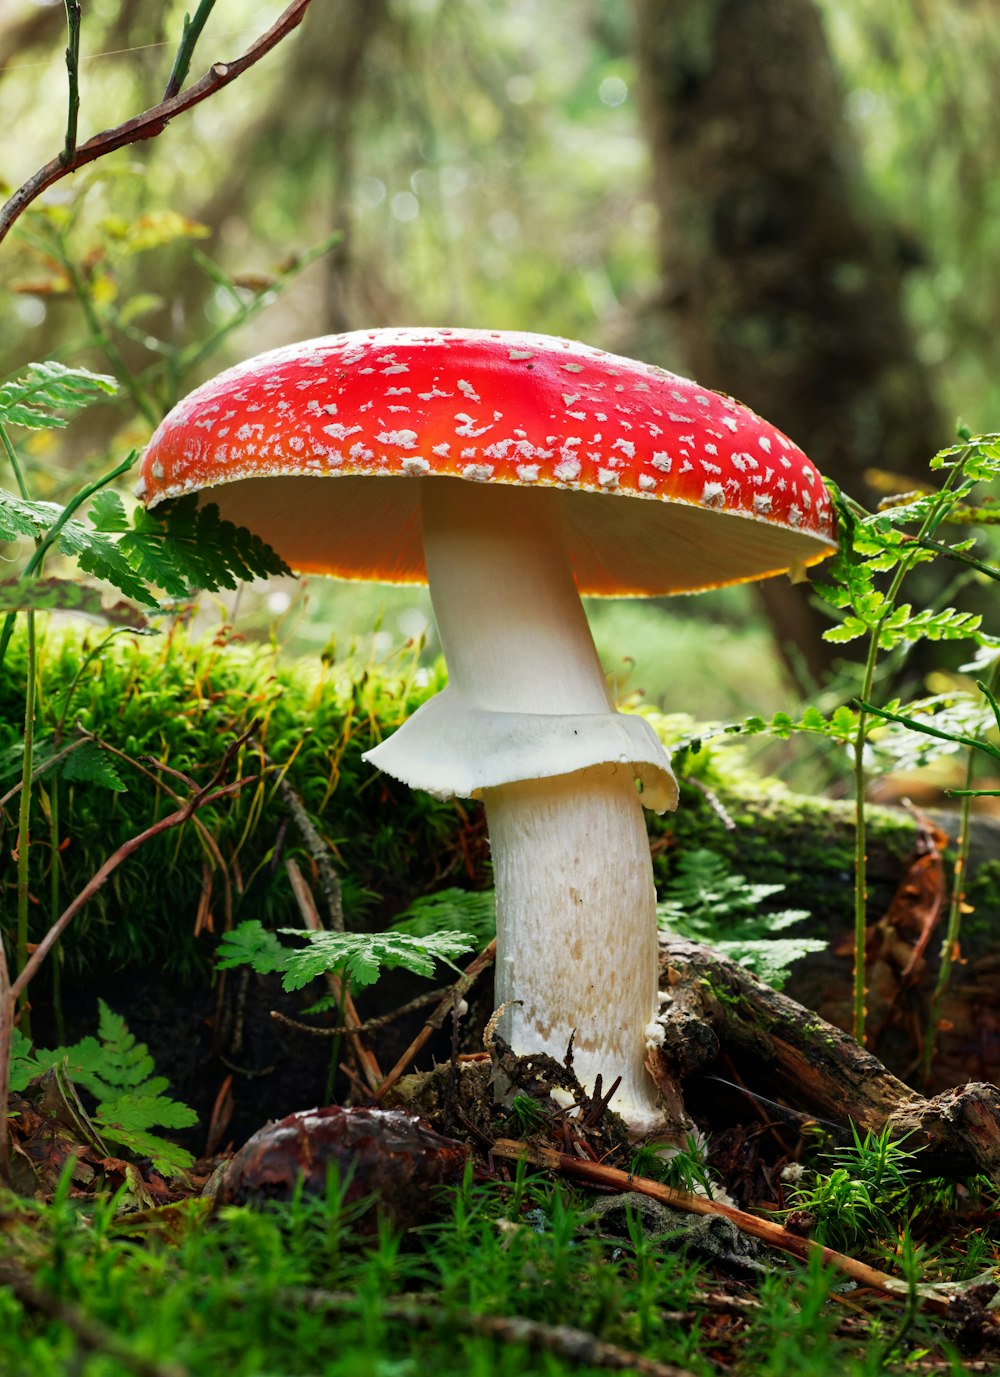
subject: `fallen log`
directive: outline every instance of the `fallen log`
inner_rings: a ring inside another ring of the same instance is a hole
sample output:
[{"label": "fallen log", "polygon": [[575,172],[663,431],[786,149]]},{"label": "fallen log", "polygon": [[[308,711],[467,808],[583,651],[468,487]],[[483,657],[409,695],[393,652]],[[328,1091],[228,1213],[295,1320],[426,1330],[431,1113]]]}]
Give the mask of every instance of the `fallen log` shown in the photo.
[{"label": "fallen log", "polygon": [[734,1069],[747,1091],[787,1105],[793,1113],[814,1115],[833,1123],[877,1132],[888,1126],[895,1137],[908,1136],[909,1145],[922,1148],[921,1165],[929,1173],[952,1177],[982,1174],[1000,1184],[1000,1088],[990,1083],[972,1082],[929,1098],[917,1094],[849,1035],[784,994],[765,985],[744,968],[698,944],[671,938],[661,946],[661,989],[670,996],[660,1017],[665,1040],[650,1056],[650,1068],[672,1104],[684,1103],[684,1082],[718,1067],[728,1077]]}]

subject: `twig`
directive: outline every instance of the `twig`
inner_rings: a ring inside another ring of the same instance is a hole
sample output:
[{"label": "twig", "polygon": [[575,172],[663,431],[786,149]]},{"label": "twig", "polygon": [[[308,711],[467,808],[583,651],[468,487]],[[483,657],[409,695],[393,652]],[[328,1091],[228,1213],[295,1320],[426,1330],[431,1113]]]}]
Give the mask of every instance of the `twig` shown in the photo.
[{"label": "twig", "polygon": [[176,115],[186,111],[217,92],[255,64],[301,23],[310,0],[292,0],[273,25],[239,57],[230,62],[215,62],[202,78],[182,92],[163,100],[147,110],[75,147],[71,158],[64,162],[61,154],[42,167],[17,189],[0,209],[0,243],[4,239],[17,218],[41,193],[70,173],[115,150],[159,135]]},{"label": "twig", "polygon": [[[199,788],[197,784],[152,756],[132,757],[96,734],[90,732],[77,721],[76,728],[82,735],[82,739],[72,744],[79,745],[90,740],[103,750],[121,760],[155,783],[162,792],[176,802],[181,803],[181,795],[163,782],[162,774],[166,773],[179,777],[193,789]],[[229,931],[233,924],[233,901],[231,877],[217,842],[208,827],[195,815],[191,820],[203,843],[221,874],[225,899],[225,913],[224,930]]]},{"label": "twig", "polygon": [[67,122],[64,148],[58,159],[65,167],[72,161],[77,145],[77,131],[80,100],[79,95],[79,60],[81,17],[81,7],[80,0],[65,0],[68,36],[66,52],[66,61],[68,81],[68,95]]},{"label": "twig", "polygon": [[84,888],[79,892],[37,945],[14,981],[10,981],[5,958],[0,943],[0,1180],[7,1180],[9,1172],[9,1145],[7,1112],[9,1089],[9,1067],[15,1004],[48,954],[74,917],[98,891],[118,866],[149,840],[188,821],[198,809],[229,796],[256,780],[257,776],[249,776],[225,785],[219,784],[236,753],[256,728],[256,722],[245,733],[230,744],[209,783],[180,808],[123,843],[98,869]]},{"label": "twig", "polygon": [[182,30],[182,37],[162,99],[166,100],[176,95],[181,88],[187,76],[194,48],[200,36],[206,22],[214,7],[216,0],[201,0],[193,19],[185,13]]},{"label": "twig", "polygon": [[445,1019],[453,1011],[455,999],[464,997],[480,974],[494,961],[496,952],[495,938],[470,964],[460,978],[451,986],[419,1032],[377,1089],[373,1100],[378,1103],[399,1079],[433,1033],[441,1028]]},{"label": "twig", "polygon": [[352,1033],[369,1033],[380,1030],[405,1016],[441,999],[453,987],[441,987],[413,999],[386,1014],[368,1019],[358,1025],[343,1024],[336,1026],[315,1026],[290,1017],[276,1010],[271,1011],[272,1019],[294,1029],[314,1036],[323,1037],[343,1036]]},{"label": "twig", "polygon": [[726,830],[734,832],[737,828],[737,824],[715,793],[702,780],[689,776],[683,781],[699,790],[712,810],[720,820]]},{"label": "twig", "polygon": [[[557,1354],[575,1364],[637,1373],[644,1377],[693,1377],[687,1370],[649,1358],[598,1338],[589,1332],[567,1325],[551,1325],[519,1316],[503,1316],[450,1307],[442,1308],[438,1298],[421,1299],[401,1297],[385,1300],[379,1308],[383,1319],[413,1326],[452,1328],[511,1344],[519,1344]],[[278,1292],[282,1303],[314,1310],[355,1310],[371,1303],[368,1298],[351,1293],[301,1288],[283,1288]]]},{"label": "twig", "polygon": [[[347,986],[334,972],[329,971],[326,976],[329,987],[338,1007],[342,1008],[344,1020],[350,1030],[347,1036],[358,1065],[370,1089],[375,1090],[382,1080],[382,1073],[376,1057],[364,1044],[359,1035],[361,1021]],[[285,864],[297,903],[307,927],[312,931],[319,932],[324,931],[313,897],[296,862],[290,858]]]},{"label": "twig", "polygon": [[79,1305],[60,1299],[38,1284],[21,1268],[9,1262],[0,1263],[0,1283],[9,1288],[23,1307],[33,1310],[66,1327],[84,1348],[110,1359],[141,1377],[186,1377],[188,1369],[174,1362],[165,1362],[139,1354],[106,1326],[86,1315]]},{"label": "twig", "polygon": [[[278,776],[276,784],[277,792],[291,813],[310,855],[316,866],[326,902],[331,930],[344,932],[344,921],[341,884],[339,878],[330,861],[329,849],[308,814],[300,797],[288,782],[283,771]],[[274,767],[275,763],[265,754],[267,765]]]},{"label": "twig", "polygon": [[[722,1215],[743,1232],[803,1260],[818,1255],[824,1264],[843,1272],[860,1285],[905,1300],[909,1293],[908,1283],[807,1238],[793,1234],[777,1223],[710,1199],[676,1190],[653,1180],[546,1148],[512,1140],[498,1140],[493,1147],[494,1155],[508,1159],[523,1160],[561,1172],[590,1184],[648,1195],[677,1210],[699,1215]],[[950,1301],[939,1296],[921,1295],[922,1308],[938,1314],[948,1314]]]}]

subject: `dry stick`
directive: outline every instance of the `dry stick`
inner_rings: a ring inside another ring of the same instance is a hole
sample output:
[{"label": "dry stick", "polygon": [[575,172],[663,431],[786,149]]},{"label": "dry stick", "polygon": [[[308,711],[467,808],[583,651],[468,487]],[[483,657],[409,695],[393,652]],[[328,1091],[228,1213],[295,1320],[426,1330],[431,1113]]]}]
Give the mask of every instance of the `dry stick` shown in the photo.
[{"label": "dry stick", "polygon": [[480,974],[494,961],[496,952],[495,938],[470,964],[460,978],[452,985],[412,1042],[379,1086],[373,1099],[377,1104],[399,1079],[433,1033],[441,1028],[446,1018],[453,1010],[457,999],[463,998]]},{"label": "dry stick", "polygon": [[[161,790],[175,802],[181,802],[181,796],[163,782],[162,775],[166,773],[182,778],[194,789],[198,788],[197,784],[165,764],[152,757],[135,758],[113,746],[98,735],[91,733],[77,723],[77,729],[85,734],[79,745],[91,740],[102,749],[136,769],[147,778],[156,783]],[[211,832],[198,817],[194,815],[192,822],[221,875],[225,894],[225,930],[230,930],[232,926],[233,905],[231,877],[217,842]],[[149,760],[153,768],[146,765],[143,760]]]},{"label": "dry stick", "polygon": [[[418,996],[386,1014],[368,1019],[356,1027],[350,1024],[320,1027],[302,1022],[277,1011],[271,1011],[271,1017],[281,1024],[310,1035],[325,1038],[341,1036],[354,1032],[360,1033],[370,1033],[388,1026],[405,1016],[438,1001],[446,994],[450,994],[452,987],[442,987]],[[483,1053],[483,1059],[489,1054]]]},{"label": "dry stick", "polygon": [[0,950],[0,1180],[7,1180],[9,1175],[9,1143],[8,1128],[9,1067],[15,1006],[18,999],[70,922],[120,864],[153,837],[184,824],[200,808],[233,794],[258,778],[253,775],[216,788],[236,752],[254,729],[253,725],[250,730],[231,744],[209,783],[184,806],[125,842],[102,865],[55,922],[35,949],[16,979],[11,983],[5,958]]},{"label": "dry stick", "polygon": [[[277,792],[291,813],[310,855],[316,866],[328,909],[331,930],[341,932],[345,931],[340,880],[330,861],[329,848],[311,820],[299,796],[288,782],[283,771],[278,775],[276,784]],[[274,766],[274,762],[265,754],[265,760],[269,766]]]},{"label": "dry stick", "polygon": [[[552,1352],[576,1364],[618,1370],[634,1371],[644,1377],[693,1377],[687,1370],[649,1358],[602,1340],[587,1331],[566,1325],[551,1325],[518,1316],[502,1316],[449,1307],[442,1312],[440,1304],[404,1297],[386,1300],[380,1307],[382,1318],[409,1326],[442,1326],[509,1343]],[[298,1288],[282,1288],[278,1295],[286,1304],[314,1310],[354,1310],[369,1302],[352,1293]]]},{"label": "dry stick", "polygon": [[[906,1281],[875,1269],[809,1239],[793,1234],[778,1224],[708,1198],[682,1192],[650,1179],[539,1146],[532,1146],[516,1140],[498,1140],[493,1147],[493,1154],[507,1159],[523,1160],[559,1171],[594,1185],[645,1194],[677,1210],[700,1215],[722,1215],[743,1232],[803,1260],[819,1255],[822,1261],[849,1276],[860,1285],[905,1300],[910,1292]],[[938,1314],[948,1314],[950,1301],[939,1296],[921,1295],[921,1307]]]},{"label": "dry stick", "polygon": [[269,29],[249,46],[242,55],[230,62],[215,62],[202,78],[182,92],[165,99],[149,109],[113,128],[102,132],[74,148],[71,157],[65,158],[66,149],[40,169],[16,190],[0,210],[0,243],[23,210],[44,191],[68,174],[117,149],[161,134],[171,119],[211,96],[253,66],[301,23],[311,0],[293,0]]},{"label": "dry stick", "polygon": [[[375,1055],[364,1045],[359,1034],[361,1021],[346,984],[333,971],[326,973],[327,982],[338,1007],[342,1007],[344,1021],[349,1026],[348,1039],[358,1065],[370,1089],[375,1090],[382,1080],[382,1073]],[[299,909],[307,926],[311,931],[320,932],[325,930],[315,905],[313,897],[296,862],[290,858],[285,863]]]}]

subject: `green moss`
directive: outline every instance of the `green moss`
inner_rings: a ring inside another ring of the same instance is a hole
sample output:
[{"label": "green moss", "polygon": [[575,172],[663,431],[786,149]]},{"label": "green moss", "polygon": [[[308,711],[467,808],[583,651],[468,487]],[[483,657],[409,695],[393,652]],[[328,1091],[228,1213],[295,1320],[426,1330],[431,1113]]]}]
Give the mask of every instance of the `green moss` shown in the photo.
[{"label": "green moss", "polygon": [[[192,643],[181,632],[150,639],[117,638],[99,652],[95,635],[48,631],[43,644],[39,720],[40,752],[52,749],[56,724],[64,721],[64,744],[77,722],[132,758],[150,756],[200,783],[207,781],[229,743],[257,719],[255,738],[241,749],[235,772],[259,777],[235,797],[198,815],[218,847],[222,866],[193,823],[155,840],[119,867],[74,923],[65,942],[67,974],[159,969],[190,979],[206,969],[215,942],[209,929],[194,936],[199,907],[217,932],[228,919],[256,918],[276,926],[296,919],[283,861],[296,855],[308,872],[311,864],[261,754],[280,766],[333,851],[351,927],[380,928],[419,895],[450,885],[479,888],[490,882],[483,813],[477,803],[435,801],[377,774],[361,759],[364,752],[412,713],[440,684],[440,676],[424,683],[411,652],[378,665],[367,662],[281,661],[271,647],[210,640]],[[853,807],[848,803],[801,797],[734,775],[728,785],[722,767],[710,783],[737,828],[731,829],[703,788],[683,781],[678,812],[649,820],[657,884],[665,885],[677,854],[697,847],[716,851],[752,882],[785,885],[776,907],[800,906],[812,912],[814,933],[849,928],[853,899]],[[128,792],[117,793],[92,782],[48,774],[36,796],[32,825],[32,937],[37,940],[57,912],[117,847],[177,806],[165,792],[178,781],[118,763]],[[903,812],[874,807],[871,811],[870,915],[881,917],[904,872],[916,836],[913,821]],[[14,640],[0,685],[0,795],[17,782],[25,669],[23,641]],[[970,880],[964,942],[994,929],[1000,909],[1000,861],[986,861]],[[0,823],[0,926],[9,933],[14,921],[14,819],[9,806]],[[50,898],[52,865],[58,866],[58,896]],[[57,837],[49,828],[53,801],[58,811]]]},{"label": "green moss", "polygon": [[993,860],[988,860],[979,865],[967,885],[965,899],[972,911],[963,916],[963,945],[967,947],[978,939],[984,946],[991,941],[995,944],[1000,916],[1000,858]]},{"label": "green moss", "polygon": [[[335,854],[351,926],[379,926],[416,895],[448,882],[484,883],[485,850],[476,829],[475,810],[419,795],[378,775],[362,762],[362,753],[412,712],[430,689],[417,687],[413,656],[380,665],[280,664],[270,648],[212,642],[189,643],[181,633],[149,640],[118,640],[88,661],[93,640],[67,632],[48,636],[43,649],[38,750],[52,749],[55,726],[64,715],[70,740],[75,722],[133,758],[151,757],[201,784],[209,780],[227,745],[257,720],[254,738],[242,748],[231,775],[257,778],[233,798],[198,814],[221,854],[222,867],[193,823],[154,839],[118,868],[75,921],[64,946],[69,972],[153,967],[193,975],[212,946],[210,933],[193,935],[200,903],[219,930],[231,905],[234,917],[287,922],[294,909],[283,863],[291,855],[311,865],[261,754],[281,767]],[[173,777],[118,763],[127,793],[50,773],[37,793],[32,825],[32,936],[36,941],[50,921],[51,867],[58,865],[60,909],[120,845],[178,806],[165,789],[188,790]],[[23,642],[12,643],[0,691],[0,794],[17,782],[25,668]],[[14,915],[13,819],[8,811],[0,872],[0,910],[8,928]],[[58,807],[58,838],[52,839],[49,822],[53,797]]]}]

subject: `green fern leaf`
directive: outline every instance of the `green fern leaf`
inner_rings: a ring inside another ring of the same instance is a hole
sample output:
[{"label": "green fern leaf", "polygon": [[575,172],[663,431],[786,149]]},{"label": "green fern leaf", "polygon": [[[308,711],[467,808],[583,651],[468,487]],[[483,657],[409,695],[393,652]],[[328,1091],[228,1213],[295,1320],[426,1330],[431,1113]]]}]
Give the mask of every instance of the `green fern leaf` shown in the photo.
[{"label": "green fern leaf", "polygon": [[169,1099],[158,1093],[124,1093],[98,1103],[95,1118],[127,1132],[147,1131],[155,1127],[178,1129],[193,1126],[197,1121],[197,1114],[188,1106]]},{"label": "green fern leaf", "polygon": [[171,1176],[188,1170],[194,1163],[194,1157],[190,1151],[155,1134],[140,1130],[127,1129],[105,1122],[95,1115],[95,1122],[103,1138],[124,1148],[137,1157],[149,1159],[154,1170],[165,1176]]},{"label": "green fern leaf", "polygon": [[420,937],[445,931],[460,931],[469,936],[477,947],[485,946],[496,934],[496,915],[495,894],[493,890],[468,891],[453,887],[415,899],[401,916],[392,925],[394,931]]},{"label": "green fern leaf", "polygon": [[70,781],[95,783],[116,792],[127,792],[127,788],[118,771],[117,763],[113,757],[93,742],[87,741],[67,756],[61,764],[60,771],[63,778]]},{"label": "green fern leaf", "polygon": [[239,580],[290,574],[291,570],[273,549],[246,528],[221,519],[216,504],[197,505],[197,495],[192,495],[165,505],[162,516],[137,508],[133,515],[133,528],[121,538],[122,549],[143,578],[162,587],[172,596],[183,596],[193,587],[209,589],[235,588]]},{"label": "green fern leaf", "polygon": [[75,412],[117,392],[119,386],[113,378],[93,373],[84,368],[70,368],[53,361],[29,364],[23,377],[0,386],[0,424],[11,424],[30,429],[64,428],[68,422],[59,412]]},{"label": "green fern leaf", "polygon": [[809,916],[806,910],[760,911],[763,904],[783,891],[784,885],[751,883],[742,875],[731,873],[726,860],[708,849],[698,849],[681,855],[663,900],[657,906],[658,924],[664,930],[686,939],[703,942],[746,967],[776,988],[785,980],[793,962],[809,952],[822,949],[826,945],[817,939],[774,936]]},{"label": "green fern leaf", "polygon": [[98,1105],[92,1117],[101,1137],[151,1159],[156,1170],[169,1173],[185,1169],[194,1161],[189,1152],[149,1131],[154,1127],[181,1128],[193,1125],[198,1119],[193,1109],[167,1097],[168,1080],[154,1074],[154,1063],[146,1045],[136,1040],[123,1018],[100,999],[98,1037],[87,1036],[71,1046],[31,1051],[26,1039],[15,1032],[12,1084],[22,1090],[33,1076],[62,1063],[70,1080],[93,1096]]},{"label": "green fern leaf", "polygon": [[112,584],[128,597],[146,606],[158,607],[158,600],[148,587],[147,580],[133,569],[122,548],[122,541],[102,532],[90,529],[81,522],[70,519],[60,529],[56,544],[62,553],[75,557],[81,569],[99,579]]},{"label": "green fern leaf", "polygon": [[0,490],[0,541],[9,542],[25,536],[33,538],[43,535],[55,522],[63,509],[53,503],[29,501],[9,491]]},{"label": "green fern leaf", "polygon": [[283,970],[288,949],[283,946],[273,932],[265,929],[259,920],[245,920],[221,937],[217,952],[216,963],[219,969],[228,969],[242,965],[248,965],[260,975]]},{"label": "green fern leaf", "polygon": [[105,534],[123,533],[129,530],[129,520],[120,496],[112,490],[104,488],[93,497],[88,514],[88,518],[97,530]]},{"label": "green fern leaf", "polygon": [[286,953],[283,987],[289,991],[301,988],[328,971],[341,969],[354,987],[363,988],[376,982],[384,969],[402,968],[424,977],[432,977],[436,960],[452,966],[452,958],[469,951],[474,944],[472,938],[465,932],[442,932],[419,937],[397,932],[374,933],[306,932],[294,929],[281,929],[286,933],[307,939],[307,946]]},{"label": "green fern leaf", "polygon": [[17,1094],[24,1090],[33,1077],[41,1073],[45,1068],[39,1064],[33,1055],[31,1040],[15,1025],[11,1032],[10,1066],[9,1073],[9,1089]]}]

